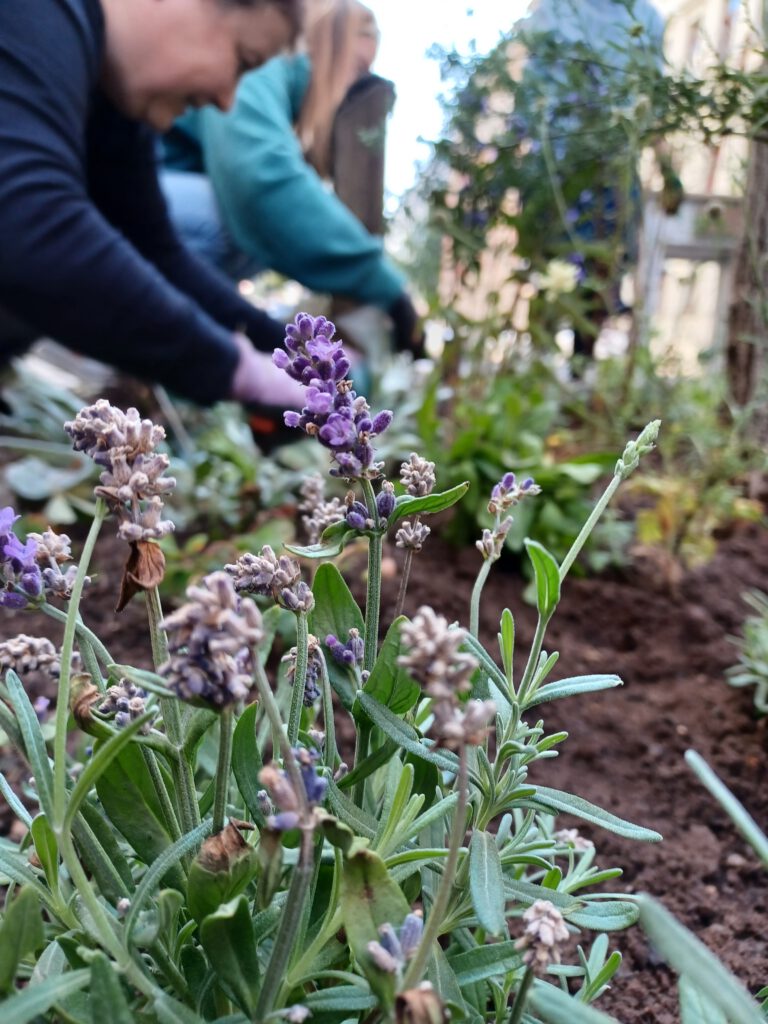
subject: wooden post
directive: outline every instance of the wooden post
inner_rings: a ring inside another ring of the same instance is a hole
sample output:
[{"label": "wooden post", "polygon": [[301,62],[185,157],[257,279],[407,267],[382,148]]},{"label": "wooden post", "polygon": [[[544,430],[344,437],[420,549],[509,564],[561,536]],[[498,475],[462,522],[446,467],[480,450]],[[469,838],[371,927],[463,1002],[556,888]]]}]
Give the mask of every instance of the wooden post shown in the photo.
[{"label": "wooden post", "polygon": [[394,104],[395,92],[392,82],[370,73],[353,85],[337,112],[333,133],[332,175],[336,193],[372,235],[384,235],[383,203],[384,191],[384,164],[386,129],[386,119]]}]

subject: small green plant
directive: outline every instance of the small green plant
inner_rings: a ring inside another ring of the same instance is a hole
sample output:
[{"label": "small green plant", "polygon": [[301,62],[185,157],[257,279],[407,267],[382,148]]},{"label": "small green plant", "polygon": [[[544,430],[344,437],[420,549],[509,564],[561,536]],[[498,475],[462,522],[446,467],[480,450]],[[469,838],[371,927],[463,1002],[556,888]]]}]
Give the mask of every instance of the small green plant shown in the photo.
[{"label": "small green plant", "polygon": [[[335,473],[351,485],[342,516],[325,528],[319,541],[279,556],[267,545],[188,587],[186,604],[164,616],[157,591],[164,564],[157,540],[171,531],[162,503],[173,489],[159,427],[101,401],[82,410],[65,429],[102,469],[94,520],[77,568],[62,569],[70,555],[65,539],[50,532],[20,540],[12,508],[1,510],[3,606],[39,609],[65,625],[61,647],[46,663],[35,640],[21,637],[3,650],[0,725],[30,767],[29,808],[2,778],[2,793],[28,830],[21,842],[0,841],[0,871],[7,886],[0,947],[3,1022],[94,1019],[144,1022],[255,1021],[445,1021],[594,1022],[610,1019],[591,1006],[615,975],[621,956],[608,950],[607,934],[637,920],[637,903],[622,894],[593,889],[621,872],[597,865],[594,845],[573,830],[556,831],[553,821],[562,811],[631,839],[655,842],[662,837],[570,794],[537,784],[530,776],[536,761],[555,756],[566,732],[547,733],[538,709],[545,703],[621,685],[617,675],[601,674],[551,680],[558,654],[545,651],[546,630],[559,602],[562,583],[605,506],[657,437],[658,421],[625,446],[609,485],[561,562],[535,540],[525,542],[534,573],[539,620],[531,648],[521,659],[509,610],[500,615],[499,661],[481,643],[476,630],[483,586],[520,502],[534,500],[537,484],[507,471],[493,488],[488,506],[493,521],[479,542],[481,565],[465,630],[427,606],[380,629],[380,580],[383,537],[392,529],[407,553],[400,596],[405,596],[408,568],[430,531],[422,519],[459,501],[467,485],[436,492],[434,466],[416,454],[402,465],[399,483],[386,480],[372,443],[392,422],[355,393],[333,324],[300,313],[274,361],[307,386],[305,408],[285,418],[329,449]],[[140,592],[146,599],[155,671],[117,664],[81,615],[81,598],[96,537],[110,512],[130,550],[121,585],[121,605]],[[59,681],[51,751],[20,678],[32,663],[50,664]],[[366,607],[360,608],[331,559],[358,537],[369,546]],[[295,643],[275,681],[265,669],[276,624],[287,615],[295,622]],[[589,949],[579,946],[573,963],[561,964],[564,941],[584,930],[599,933]],[[94,743],[91,755],[75,764],[69,718]],[[310,589],[294,556],[321,560]]]},{"label": "small green plant", "polygon": [[738,662],[726,672],[729,684],[736,687],[754,686],[754,705],[761,714],[768,714],[768,596],[756,589],[751,589],[744,594],[744,600],[753,610],[754,614],[747,616],[742,626],[741,636],[732,638],[739,651]]}]

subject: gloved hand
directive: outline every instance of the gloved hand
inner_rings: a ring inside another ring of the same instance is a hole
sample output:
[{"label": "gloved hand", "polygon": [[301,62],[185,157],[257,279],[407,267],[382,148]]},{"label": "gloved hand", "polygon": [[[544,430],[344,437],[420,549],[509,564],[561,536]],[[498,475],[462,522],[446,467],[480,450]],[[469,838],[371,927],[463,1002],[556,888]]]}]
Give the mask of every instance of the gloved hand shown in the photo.
[{"label": "gloved hand", "polygon": [[282,413],[285,409],[301,410],[305,403],[305,388],[292,379],[282,370],[275,366],[270,355],[256,350],[247,337],[241,334],[234,334],[234,339],[240,352],[240,358],[232,381],[230,398],[246,404],[257,404],[274,407],[276,411]]},{"label": "gloved hand", "polygon": [[387,312],[392,321],[393,327],[393,338],[395,350],[410,352],[417,358],[423,356],[424,350],[425,334],[417,313],[407,293],[402,293],[389,308]]}]

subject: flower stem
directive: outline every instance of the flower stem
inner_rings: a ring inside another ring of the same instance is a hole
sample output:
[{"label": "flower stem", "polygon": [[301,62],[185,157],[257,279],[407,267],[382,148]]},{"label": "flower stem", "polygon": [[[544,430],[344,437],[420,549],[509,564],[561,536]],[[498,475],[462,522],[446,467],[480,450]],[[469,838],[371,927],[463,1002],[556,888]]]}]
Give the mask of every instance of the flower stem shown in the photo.
[{"label": "flower stem", "polygon": [[462,745],[457,779],[458,799],[449,842],[448,855],[445,862],[441,879],[435,898],[426,921],[420,943],[405,973],[401,988],[405,990],[414,987],[421,979],[432,951],[433,944],[439,936],[444,916],[449,904],[457,867],[459,855],[466,829],[466,812],[468,800],[468,790],[467,781],[468,773],[467,750],[466,745]]},{"label": "flower stem", "polygon": [[298,797],[302,816],[308,814],[309,808],[304,785],[293,751],[287,737],[285,729],[278,706],[263,667],[257,657],[256,661],[254,677],[264,711],[271,725],[273,737],[277,738],[285,769],[289,775],[291,783]]},{"label": "flower stem", "polygon": [[333,773],[336,767],[337,749],[331,686],[324,654],[320,648],[318,654],[321,664],[323,721],[325,733],[323,753],[325,766]]},{"label": "flower stem", "polygon": [[574,542],[565,557],[560,567],[560,582],[564,580],[572,565],[605,509],[621,483],[621,476],[615,475],[598,501]]},{"label": "flower stem", "polygon": [[508,1024],[519,1024],[527,1002],[528,993],[534,979],[533,971],[527,967],[526,970],[516,994],[510,1015],[508,1019]]},{"label": "flower stem", "polygon": [[264,1021],[273,1008],[275,1000],[282,985],[302,918],[313,872],[313,833],[311,827],[305,827],[302,831],[301,847],[298,862],[293,873],[278,932],[275,938],[270,958],[264,973],[264,979],[254,1014],[255,1021]]},{"label": "flower stem", "polygon": [[476,638],[479,636],[479,622],[481,595],[492,566],[495,559],[490,558],[486,558],[481,566],[476,578],[471,595],[470,612],[470,634]]},{"label": "flower stem", "polygon": [[[377,532],[369,537],[368,552],[368,571],[365,618],[364,659],[363,668],[369,672],[373,670],[378,649],[378,637],[381,591],[381,568],[383,544],[383,533]],[[369,516],[376,524],[378,516],[375,496],[370,480],[363,478],[361,482],[364,492]]]},{"label": "flower stem", "polygon": [[233,729],[233,708],[229,706],[223,709],[220,716],[220,729],[219,746],[215,785],[212,832],[214,836],[223,829],[226,810],[230,776]]},{"label": "flower stem", "polygon": [[404,604],[413,560],[414,553],[413,549],[408,548],[406,553],[401,573],[398,593],[393,617],[396,619],[403,613]]},{"label": "flower stem", "polygon": [[141,746],[141,751],[154,785],[160,804],[163,817],[173,842],[181,838],[181,834],[176,813],[171,801],[165,781],[160,770],[154,750],[146,746]]},{"label": "flower stem", "polygon": [[[194,777],[190,763],[184,755],[184,739],[180,710],[176,700],[168,698],[160,700],[161,712],[169,740],[179,753],[178,759],[171,760],[171,767],[177,799],[182,830],[185,834],[200,825],[200,814],[195,790]],[[154,586],[145,592],[154,666],[156,670],[168,659],[167,639],[160,625],[163,616],[158,587]]]},{"label": "flower stem", "polygon": [[297,639],[296,654],[296,664],[294,674],[288,725],[288,742],[292,747],[297,743],[302,711],[308,663],[308,621],[306,612],[301,611],[296,614]]},{"label": "flower stem", "polygon": [[94,518],[85,543],[74,583],[65,625],[60,659],[61,663],[56,709],[54,747],[53,830],[63,822],[66,809],[66,747],[69,706],[72,655],[79,611],[79,604],[88,567],[101,526],[107,514],[107,508],[103,499],[98,498]]},{"label": "flower stem", "polygon": [[527,663],[517,693],[517,700],[520,706],[524,706],[524,701],[528,690],[535,676],[539,663],[539,659],[543,644],[546,630],[549,620],[539,616]]}]

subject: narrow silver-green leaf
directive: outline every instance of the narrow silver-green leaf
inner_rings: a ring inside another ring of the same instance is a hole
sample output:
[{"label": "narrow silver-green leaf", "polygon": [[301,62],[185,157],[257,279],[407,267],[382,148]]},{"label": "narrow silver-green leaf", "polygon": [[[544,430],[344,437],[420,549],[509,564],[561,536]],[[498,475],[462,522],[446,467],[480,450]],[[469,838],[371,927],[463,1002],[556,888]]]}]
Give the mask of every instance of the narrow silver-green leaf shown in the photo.
[{"label": "narrow silver-green leaf", "polygon": [[502,866],[498,848],[494,836],[486,832],[475,830],[472,836],[469,852],[469,878],[471,899],[480,925],[493,936],[500,936],[506,929],[505,905]]},{"label": "narrow silver-green leaf", "polygon": [[529,995],[528,1005],[548,1024],[621,1024],[617,1019],[578,1000],[551,984],[536,979]]},{"label": "narrow silver-green leaf", "polygon": [[766,1024],[757,1004],[744,986],[710,950],[657,901],[648,895],[638,897],[640,908],[640,923],[659,953],[705,997],[724,1011],[730,1024]]},{"label": "narrow silver-green leaf", "polygon": [[49,1010],[51,1006],[85,987],[90,979],[90,969],[81,969],[50,978],[33,986],[29,986],[3,1003],[2,1010],[2,1024],[25,1024]]},{"label": "narrow silver-green leaf", "polygon": [[469,489],[469,481],[465,481],[444,492],[433,492],[432,494],[420,497],[402,496],[397,502],[389,521],[390,526],[403,518],[416,515],[433,514],[446,509],[457,503]]},{"label": "narrow silver-green leaf", "polygon": [[659,842],[663,838],[658,832],[629,822],[575,795],[546,787],[536,786],[534,799],[520,801],[521,805],[554,812],[568,813],[627,838],[649,842]]},{"label": "narrow silver-green leaf", "polygon": [[103,1024],[107,1021],[111,1024],[134,1024],[134,1020],[114,964],[101,952],[94,952],[91,961],[91,981],[90,990],[91,1024]]},{"label": "narrow silver-green leaf", "polygon": [[365,712],[377,726],[402,747],[417,757],[430,762],[445,770],[455,773],[458,771],[458,759],[455,754],[445,751],[438,751],[427,746],[413,727],[409,725],[360,689],[357,693],[357,698]]},{"label": "narrow silver-green leaf", "polygon": [[215,912],[204,918],[200,926],[201,943],[218,978],[242,1009],[252,1015],[257,1000],[259,987],[259,966],[253,926],[248,901],[243,894],[229,902],[221,905]]},{"label": "narrow silver-green leaf", "polygon": [[604,901],[587,901],[584,907],[566,914],[567,920],[578,927],[592,930],[609,931],[622,930],[634,924],[638,919],[639,913],[636,902],[616,899]]},{"label": "narrow silver-green leaf", "polygon": [[377,1001],[374,996],[353,985],[341,985],[312,992],[302,997],[302,1005],[307,1007],[313,1014],[329,1011],[353,1012],[376,1009]]},{"label": "narrow silver-green leaf", "polygon": [[53,775],[38,717],[18,676],[13,670],[9,669],[6,674],[6,683],[12,702],[17,722],[21,731],[27,756],[34,773],[38,793],[43,810],[50,818],[52,811]]},{"label": "narrow silver-green leaf", "polygon": [[537,608],[540,616],[545,623],[550,619],[560,599],[560,570],[557,562],[553,555],[542,545],[536,541],[526,538],[524,543],[534,570],[537,599]]},{"label": "narrow silver-green leaf", "polygon": [[259,805],[258,794],[262,788],[258,781],[258,774],[263,764],[256,736],[255,721],[259,706],[256,702],[246,707],[236,724],[233,735],[231,765],[238,789],[254,822],[260,827],[264,824],[264,816]]},{"label": "narrow silver-green leaf", "polygon": [[196,849],[211,830],[212,822],[208,819],[171,845],[150,865],[134,895],[125,925],[125,937],[126,945],[130,945],[130,937],[141,909],[170,867],[176,864],[188,853]]},{"label": "narrow silver-green leaf", "polygon": [[529,708],[546,702],[560,699],[565,697],[598,691],[623,685],[621,678],[615,675],[598,675],[572,677],[546,684],[537,689],[531,697],[525,701],[525,707]]},{"label": "narrow silver-green leaf", "polygon": [[711,1002],[709,998],[698,990],[685,976],[680,976],[678,984],[681,1024],[728,1024],[728,1020],[722,1009]]},{"label": "narrow silver-green leaf", "polygon": [[0,772],[0,793],[6,801],[18,819],[29,828],[32,822],[32,817],[26,808],[20,800],[4,776]]},{"label": "narrow silver-green leaf", "polygon": [[521,952],[515,949],[515,941],[505,941],[485,945],[463,952],[449,958],[449,962],[460,985],[467,986],[491,978],[500,977],[521,965]]},{"label": "narrow silver-green leaf", "polygon": [[729,816],[738,830],[752,847],[765,866],[768,867],[768,838],[745,808],[716,774],[703,758],[695,750],[688,750],[685,754],[686,761],[704,785],[720,804]]},{"label": "narrow silver-green leaf", "polygon": [[32,887],[24,887],[8,905],[0,927],[0,992],[4,992],[12,987],[18,966],[21,960],[43,946],[45,938],[40,902]]}]

